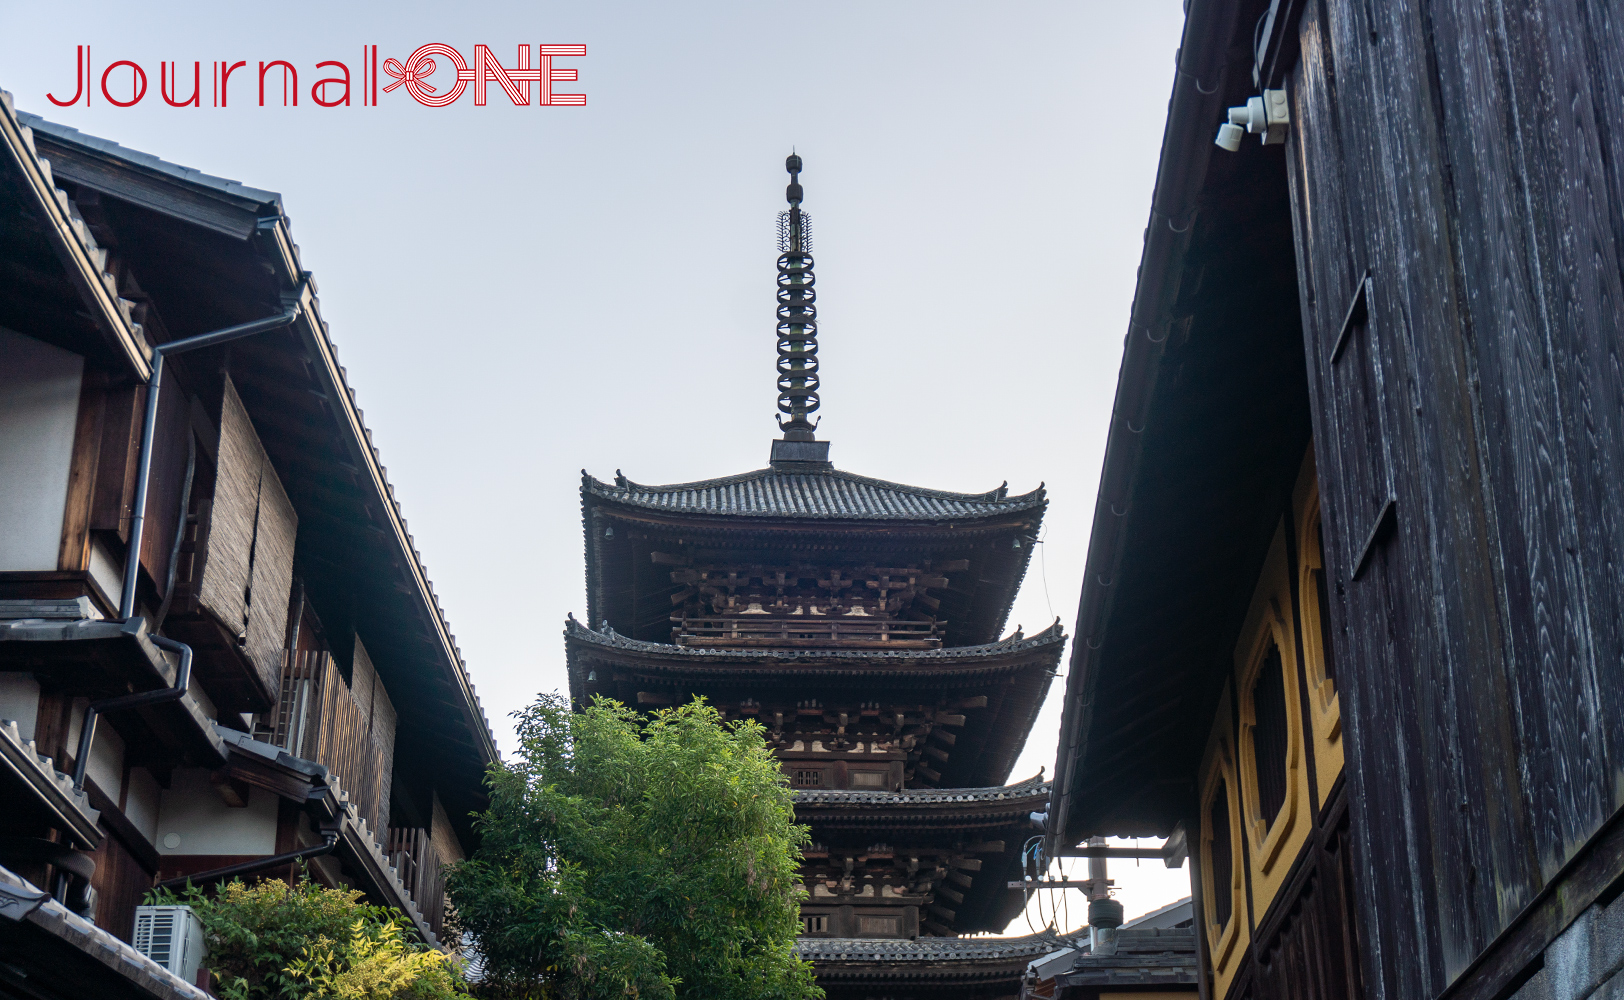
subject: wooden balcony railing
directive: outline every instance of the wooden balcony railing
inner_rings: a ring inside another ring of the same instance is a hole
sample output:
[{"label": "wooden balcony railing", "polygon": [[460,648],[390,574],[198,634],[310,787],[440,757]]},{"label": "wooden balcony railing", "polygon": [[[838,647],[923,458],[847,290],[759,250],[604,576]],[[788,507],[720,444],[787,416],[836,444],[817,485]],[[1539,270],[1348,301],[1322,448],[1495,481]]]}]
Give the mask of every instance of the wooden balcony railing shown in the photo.
[{"label": "wooden balcony railing", "polygon": [[388,832],[388,857],[402,883],[407,888],[434,934],[439,937],[444,922],[445,900],[445,886],[441,859],[426,828],[390,828]]},{"label": "wooden balcony railing", "polygon": [[677,645],[722,648],[785,648],[820,647],[892,649],[934,649],[941,648],[945,622],[913,621],[857,616],[799,616],[778,618],[754,615],[699,618],[671,616],[673,640]]},{"label": "wooden balcony railing", "polygon": [[379,835],[387,828],[388,816],[384,815],[391,776],[385,752],[370,738],[367,720],[330,654],[318,651],[284,652],[280,694],[270,741],[292,755],[323,764],[339,778],[340,784],[372,831]]}]

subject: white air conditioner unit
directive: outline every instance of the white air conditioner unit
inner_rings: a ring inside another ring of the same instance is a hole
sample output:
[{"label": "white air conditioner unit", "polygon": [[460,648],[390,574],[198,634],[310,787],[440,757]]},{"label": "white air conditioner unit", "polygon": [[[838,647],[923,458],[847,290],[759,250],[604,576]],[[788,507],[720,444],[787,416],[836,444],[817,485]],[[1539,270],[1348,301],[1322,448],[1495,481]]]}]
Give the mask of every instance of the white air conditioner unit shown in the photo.
[{"label": "white air conditioner unit", "polygon": [[170,905],[166,906],[137,906],[132,944],[136,950],[188,984],[195,984],[199,968],[206,953],[202,925],[189,906]]}]

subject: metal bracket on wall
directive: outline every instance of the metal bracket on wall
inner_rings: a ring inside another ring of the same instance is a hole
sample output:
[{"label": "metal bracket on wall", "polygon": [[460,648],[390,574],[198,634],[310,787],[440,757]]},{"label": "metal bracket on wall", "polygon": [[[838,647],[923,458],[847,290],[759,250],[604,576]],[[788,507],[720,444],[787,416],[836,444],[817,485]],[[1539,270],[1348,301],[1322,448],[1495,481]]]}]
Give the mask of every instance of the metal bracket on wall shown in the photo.
[{"label": "metal bracket on wall", "polygon": [[1378,514],[1375,522],[1370,531],[1351,576],[1351,580],[1358,580],[1367,567],[1377,546],[1387,538],[1396,527],[1396,498],[1390,496]]},{"label": "metal bracket on wall", "polygon": [[1368,321],[1368,305],[1369,291],[1372,281],[1371,271],[1367,268],[1361,278],[1349,307],[1330,356],[1330,363],[1334,365],[1345,348],[1354,330],[1365,326]]}]

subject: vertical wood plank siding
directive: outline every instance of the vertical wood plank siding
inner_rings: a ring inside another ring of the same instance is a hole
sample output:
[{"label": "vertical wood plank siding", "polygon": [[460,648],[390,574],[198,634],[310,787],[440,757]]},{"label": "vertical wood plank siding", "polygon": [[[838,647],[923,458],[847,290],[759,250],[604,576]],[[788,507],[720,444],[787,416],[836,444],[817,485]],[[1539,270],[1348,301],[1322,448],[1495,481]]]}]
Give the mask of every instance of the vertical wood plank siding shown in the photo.
[{"label": "vertical wood plank siding", "polygon": [[[1290,82],[1293,128],[1288,146],[1305,342],[1324,515],[1327,600],[1342,696],[1366,986],[1373,998],[1432,998],[1445,990],[1624,800],[1624,532],[1617,495],[1624,480],[1624,370],[1619,360],[1624,232],[1624,25],[1609,5],[1555,0],[1512,5],[1463,0],[1314,0],[1299,22],[1301,60]],[[1352,571],[1371,528],[1372,482],[1388,485],[1398,520],[1357,580]],[[1366,268],[1368,317],[1333,364],[1329,357]]]},{"label": "vertical wood plank siding", "polygon": [[90,884],[98,893],[95,922],[98,927],[126,940],[133,929],[135,910],[153,883],[154,872],[144,867],[119,836],[103,827],[104,841],[94,856],[96,867]]},{"label": "vertical wood plank siding", "polygon": [[269,460],[265,459],[261,464],[258,511],[250,573],[250,605],[248,611],[246,652],[260,676],[266,679],[271,690],[275,690],[275,680],[279,677],[286,634],[298,517]]},{"label": "vertical wood plank siding", "polygon": [[279,746],[293,754],[322,764],[339,778],[340,786],[377,839],[385,837],[388,826],[385,792],[392,777],[387,760],[372,737],[367,713],[359,705],[329,653],[322,651],[286,652],[274,734]]},{"label": "vertical wood plank siding", "polygon": [[438,935],[442,929],[445,907],[444,884],[442,867],[447,861],[441,857],[429,830],[422,828],[391,828],[388,832],[387,854],[392,864],[434,933]]},{"label": "vertical wood plank siding", "polygon": [[229,378],[225,377],[219,421],[219,441],[212,499],[200,504],[196,547],[201,551],[200,580],[193,581],[198,605],[233,635],[241,637],[243,652],[266,693],[277,691],[285,638],[298,517]]},{"label": "vertical wood plank siding", "polygon": [[210,510],[208,544],[198,587],[199,604],[227,628],[239,636],[247,630],[251,554],[257,517],[262,453],[250,421],[229,377],[225,379],[221,406],[216,481]]},{"label": "vertical wood plank siding", "polygon": [[1272,917],[1255,947],[1251,981],[1243,988],[1249,996],[1299,998],[1303,1000],[1358,1000],[1361,996],[1358,955],[1352,895],[1354,874],[1348,858],[1346,813],[1340,811],[1340,823],[1333,819],[1326,829],[1318,831],[1288,890],[1285,905]]}]

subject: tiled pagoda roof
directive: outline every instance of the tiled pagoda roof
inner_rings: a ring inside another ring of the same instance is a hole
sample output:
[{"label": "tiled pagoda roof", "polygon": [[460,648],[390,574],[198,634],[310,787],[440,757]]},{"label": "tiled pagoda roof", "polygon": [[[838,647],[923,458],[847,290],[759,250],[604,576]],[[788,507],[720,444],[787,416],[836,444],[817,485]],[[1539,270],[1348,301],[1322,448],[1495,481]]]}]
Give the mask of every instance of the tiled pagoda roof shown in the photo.
[{"label": "tiled pagoda roof", "polygon": [[971,494],[934,490],[888,482],[837,470],[795,471],[767,468],[725,478],[690,483],[656,486],[635,483],[618,474],[613,484],[600,481],[583,472],[583,493],[612,502],[669,513],[784,518],[929,521],[987,517],[1042,509],[1046,503],[1044,487],[1011,498],[1005,485],[985,493]]}]

